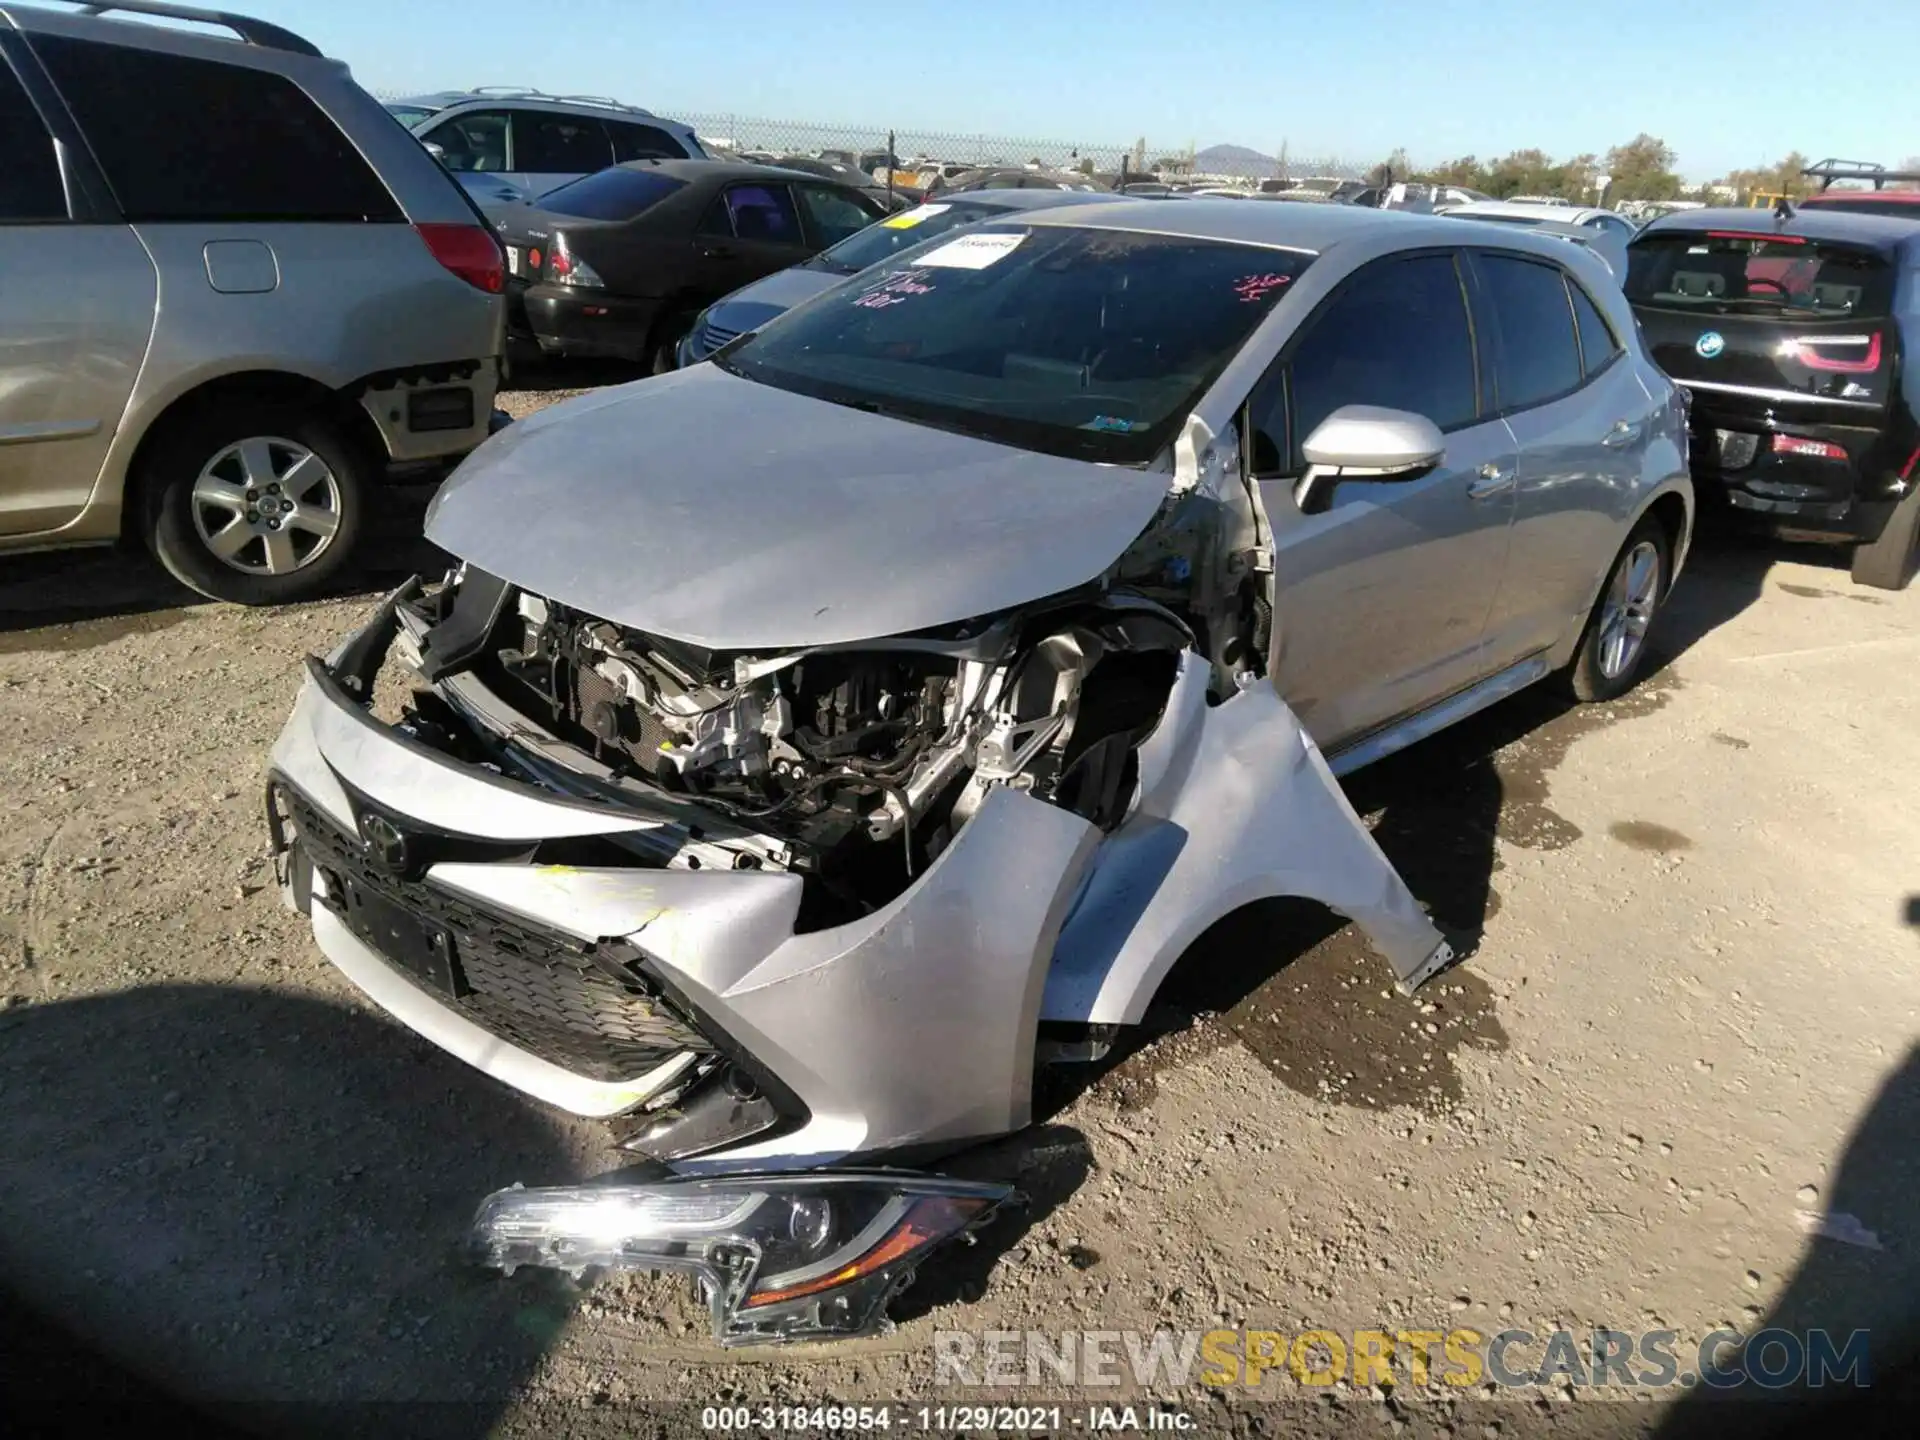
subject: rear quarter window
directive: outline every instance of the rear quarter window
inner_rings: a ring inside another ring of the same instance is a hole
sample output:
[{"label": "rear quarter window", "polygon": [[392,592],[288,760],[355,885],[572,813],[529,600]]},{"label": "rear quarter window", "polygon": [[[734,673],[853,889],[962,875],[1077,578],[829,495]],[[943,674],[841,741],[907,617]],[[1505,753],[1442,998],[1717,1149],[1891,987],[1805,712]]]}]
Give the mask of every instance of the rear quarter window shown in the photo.
[{"label": "rear quarter window", "polygon": [[123,213],[130,221],[401,222],[405,217],[386,186],[330,117],[299,86],[281,76],[243,66],[66,37],[36,36],[33,46],[82,128]]},{"label": "rear quarter window", "polygon": [[1573,310],[1563,273],[1552,264],[1501,254],[1484,254],[1477,261],[1498,333],[1497,368],[1500,407],[1505,411],[1543,403],[1579,388],[1584,381]]}]

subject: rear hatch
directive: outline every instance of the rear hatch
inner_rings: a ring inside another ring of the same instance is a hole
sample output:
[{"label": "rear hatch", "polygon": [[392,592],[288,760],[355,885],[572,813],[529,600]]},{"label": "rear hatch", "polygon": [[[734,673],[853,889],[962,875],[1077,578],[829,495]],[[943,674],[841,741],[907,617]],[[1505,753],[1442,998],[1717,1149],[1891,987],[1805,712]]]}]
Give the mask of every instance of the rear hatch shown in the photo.
[{"label": "rear hatch", "polygon": [[1761,413],[1800,398],[1807,402],[1806,415],[1831,423],[1871,427],[1885,414],[1894,390],[1899,332],[1891,320],[1895,267],[1871,249],[1764,232],[1664,230],[1637,238],[1630,248],[1626,294],[1638,315],[1651,356],[1668,374],[1695,391],[1696,407]]}]

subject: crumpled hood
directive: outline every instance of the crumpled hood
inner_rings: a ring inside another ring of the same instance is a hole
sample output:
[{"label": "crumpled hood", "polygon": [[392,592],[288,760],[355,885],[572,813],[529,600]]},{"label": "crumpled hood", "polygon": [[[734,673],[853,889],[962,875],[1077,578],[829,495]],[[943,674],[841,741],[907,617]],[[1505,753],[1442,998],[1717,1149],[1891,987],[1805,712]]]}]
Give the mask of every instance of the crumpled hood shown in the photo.
[{"label": "crumpled hood", "polygon": [[720,650],[781,649],[871,639],[945,624],[1023,604],[1092,580],[1117,559],[1153,518],[1168,491],[1171,477],[1042,455],[858,411],[765,386],[704,364],[573,400],[517,423],[485,443],[444,483],[427,516],[426,534],[437,546],[538,595],[648,633]]}]

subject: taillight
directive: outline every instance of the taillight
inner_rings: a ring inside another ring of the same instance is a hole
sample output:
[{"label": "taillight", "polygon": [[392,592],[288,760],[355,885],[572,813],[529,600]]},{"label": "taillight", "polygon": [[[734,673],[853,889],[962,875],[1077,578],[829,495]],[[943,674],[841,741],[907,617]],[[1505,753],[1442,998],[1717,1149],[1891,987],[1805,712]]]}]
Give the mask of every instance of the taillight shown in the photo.
[{"label": "taillight", "polygon": [[[1882,335],[1875,333],[1870,335],[1846,335],[1791,339],[1781,343],[1783,355],[1814,371],[1844,373],[1868,373],[1879,369],[1882,357]],[[1860,351],[1864,346],[1864,354],[1828,355],[1820,352],[1829,348],[1851,352]]]},{"label": "taillight", "polygon": [[1771,446],[1773,453],[1826,460],[1845,462],[1848,458],[1846,450],[1840,445],[1825,441],[1779,433],[1774,433]]},{"label": "taillight", "polygon": [[581,288],[604,288],[604,282],[588,262],[572,254],[564,233],[556,233],[550,238],[546,274],[548,279],[554,283]]},{"label": "taillight", "polygon": [[445,223],[420,223],[414,227],[432,255],[448,271],[485,293],[500,295],[505,289],[505,258],[500,242],[488,231],[476,225]]}]

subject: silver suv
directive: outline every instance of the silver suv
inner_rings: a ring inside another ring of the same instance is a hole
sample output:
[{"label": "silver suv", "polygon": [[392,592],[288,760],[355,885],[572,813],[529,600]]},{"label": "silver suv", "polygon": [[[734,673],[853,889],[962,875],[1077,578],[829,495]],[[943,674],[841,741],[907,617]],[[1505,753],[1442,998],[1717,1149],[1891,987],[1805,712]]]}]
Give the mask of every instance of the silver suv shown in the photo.
[{"label": "silver suv", "polygon": [[528,200],[616,163],[645,159],[707,158],[707,154],[690,127],[606,97],[550,95],[535,89],[487,87],[388,101],[387,108],[484,205]]},{"label": "silver suv", "polygon": [[[504,332],[504,254],[472,202],[342,66],[291,33],[247,18],[136,0],[74,13],[0,2],[0,128],[10,152],[0,172],[0,551],[143,540],[176,578],[209,597],[272,604],[312,595],[349,559],[375,485],[394,466],[442,463],[475,447],[489,432]],[[235,39],[96,14],[104,9],[223,26]]]}]

